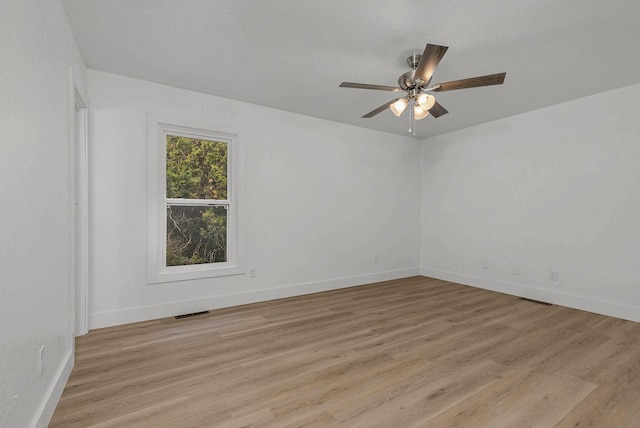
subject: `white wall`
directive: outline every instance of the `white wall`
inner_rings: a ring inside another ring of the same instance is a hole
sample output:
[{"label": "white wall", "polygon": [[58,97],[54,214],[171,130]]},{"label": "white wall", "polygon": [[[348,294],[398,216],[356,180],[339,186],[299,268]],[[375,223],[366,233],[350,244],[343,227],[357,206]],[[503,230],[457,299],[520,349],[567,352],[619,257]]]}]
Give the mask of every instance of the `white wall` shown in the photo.
[{"label": "white wall", "polygon": [[[422,147],[421,265],[423,274],[545,301],[640,321],[640,119],[640,85],[635,85],[424,140]],[[558,271],[558,281],[549,281],[549,269]],[[513,264],[520,268],[520,275],[513,275]]]},{"label": "white wall", "polygon": [[[70,65],[74,67],[75,83],[83,93],[86,79],[84,65],[68,25],[63,8],[59,1],[41,0],[3,0],[0,16],[0,156],[0,191],[3,201],[0,207],[0,427],[46,426],[73,365],[73,313],[70,271],[71,256],[69,239],[70,233],[69,151],[70,147],[69,123]],[[42,376],[38,375],[38,348],[45,345]]]},{"label": "white wall", "polygon": [[[419,143],[411,138],[372,131],[97,71],[89,70],[90,113],[91,253],[90,327],[94,328],[359,284],[417,274],[419,263]],[[257,268],[257,277],[239,276],[159,284],[146,284],[146,171],[147,117],[149,113],[217,124],[222,127],[242,130],[245,136],[246,232],[245,266]]]}]

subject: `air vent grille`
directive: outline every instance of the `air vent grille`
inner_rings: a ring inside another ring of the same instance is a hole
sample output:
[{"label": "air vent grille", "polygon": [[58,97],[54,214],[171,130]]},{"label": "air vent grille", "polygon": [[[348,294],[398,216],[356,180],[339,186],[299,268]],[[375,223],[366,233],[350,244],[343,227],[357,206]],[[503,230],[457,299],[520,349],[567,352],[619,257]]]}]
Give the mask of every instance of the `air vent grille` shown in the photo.
[{"label": "air vent grille", "polygon": [[520,300],[522,300],[530,302],[547,306],[551,306],[553,304],[546,302],[540,301],[532,299],[521,297]]},{"label": "air vent grille", "polygon": [[176,316],[175,315],[175,319],[179,319],[191,317],[200,315],[207,314],[210,312],[208,311],[200,311],[202,312],[197,312],[188,314],[184,314]]}]

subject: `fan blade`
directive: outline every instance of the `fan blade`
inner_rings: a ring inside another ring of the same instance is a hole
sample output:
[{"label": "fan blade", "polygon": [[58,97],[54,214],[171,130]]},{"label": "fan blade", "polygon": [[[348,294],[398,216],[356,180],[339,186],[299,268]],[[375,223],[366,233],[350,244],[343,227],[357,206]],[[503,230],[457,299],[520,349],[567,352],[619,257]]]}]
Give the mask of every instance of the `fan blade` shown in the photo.
[{"label": "fan blade", "polygon": [[347,82],[343,82],[338,86],[341,87],[349,88],[366,89],[377,90],[397,92],[401,91],[401,88],[397,87],[381,85],[364,84],[360,83]]},{"label": "fan blade", "polygon": [[428,85],[437,66],[449,47],[437,45],[427,44],[416,69],[415,78],[423,81],[424,85]]},{"label": "fan blade", "polygon": [[403,97],[399,97],[386,103],[379,107],[362,116],[362,118],[370,118],[389,108],[392,104],[401,99]]},{"label": "fan blade", "polygon": [[434,105],[429,111],[430,114],[435,118],[437,118],[443,115],[448,113],[448,111],[441,105],[436,101]]},{"label": "fan blade", "polygon": [[506,73],[498,73],[496,74],[488,75],[452,81],[441,83],[434,85],[433,90],[436,92],[454,90],[495,85],[499,85],[503,83],[506,75]]}]

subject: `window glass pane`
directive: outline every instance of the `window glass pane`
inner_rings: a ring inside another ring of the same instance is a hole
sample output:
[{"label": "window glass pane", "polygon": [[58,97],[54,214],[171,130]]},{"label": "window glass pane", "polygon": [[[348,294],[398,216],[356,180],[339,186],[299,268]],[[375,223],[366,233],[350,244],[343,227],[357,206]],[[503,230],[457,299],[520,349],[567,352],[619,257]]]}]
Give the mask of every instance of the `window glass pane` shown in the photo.
[{"label": "window glass pane", "polygon": [[227,206],[176,206],[167,206],[167,237],[166,266],[176,266],[223,262],[227,262]]},{"label": "window glass pane", "polygon": [[166,198],[213,199],[227,200],[227,171],[228,143],[173,135],[166,135],[166,171],[167,183]]}]

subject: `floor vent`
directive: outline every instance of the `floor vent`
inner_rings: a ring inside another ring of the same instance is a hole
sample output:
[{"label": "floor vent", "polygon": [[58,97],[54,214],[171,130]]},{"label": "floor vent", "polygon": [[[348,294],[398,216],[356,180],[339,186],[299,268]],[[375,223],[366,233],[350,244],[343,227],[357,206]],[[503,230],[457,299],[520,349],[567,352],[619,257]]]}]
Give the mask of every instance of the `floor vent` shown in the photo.
[{"label": "floor vent", "polygon": [[530,302],[547,306],[551,306],[553,304],[546,302],[544,302],[536,300],[526,298],[522,297],[519,299],[524,300]]},{"label": "floor vent", "polygon": [[198,312],[187,314],[186,314],[175,316],[175,319],[179,319],[191,317],[200,315],[207,314],[210,312],[208,311],[200,311],[202,312]]}]

